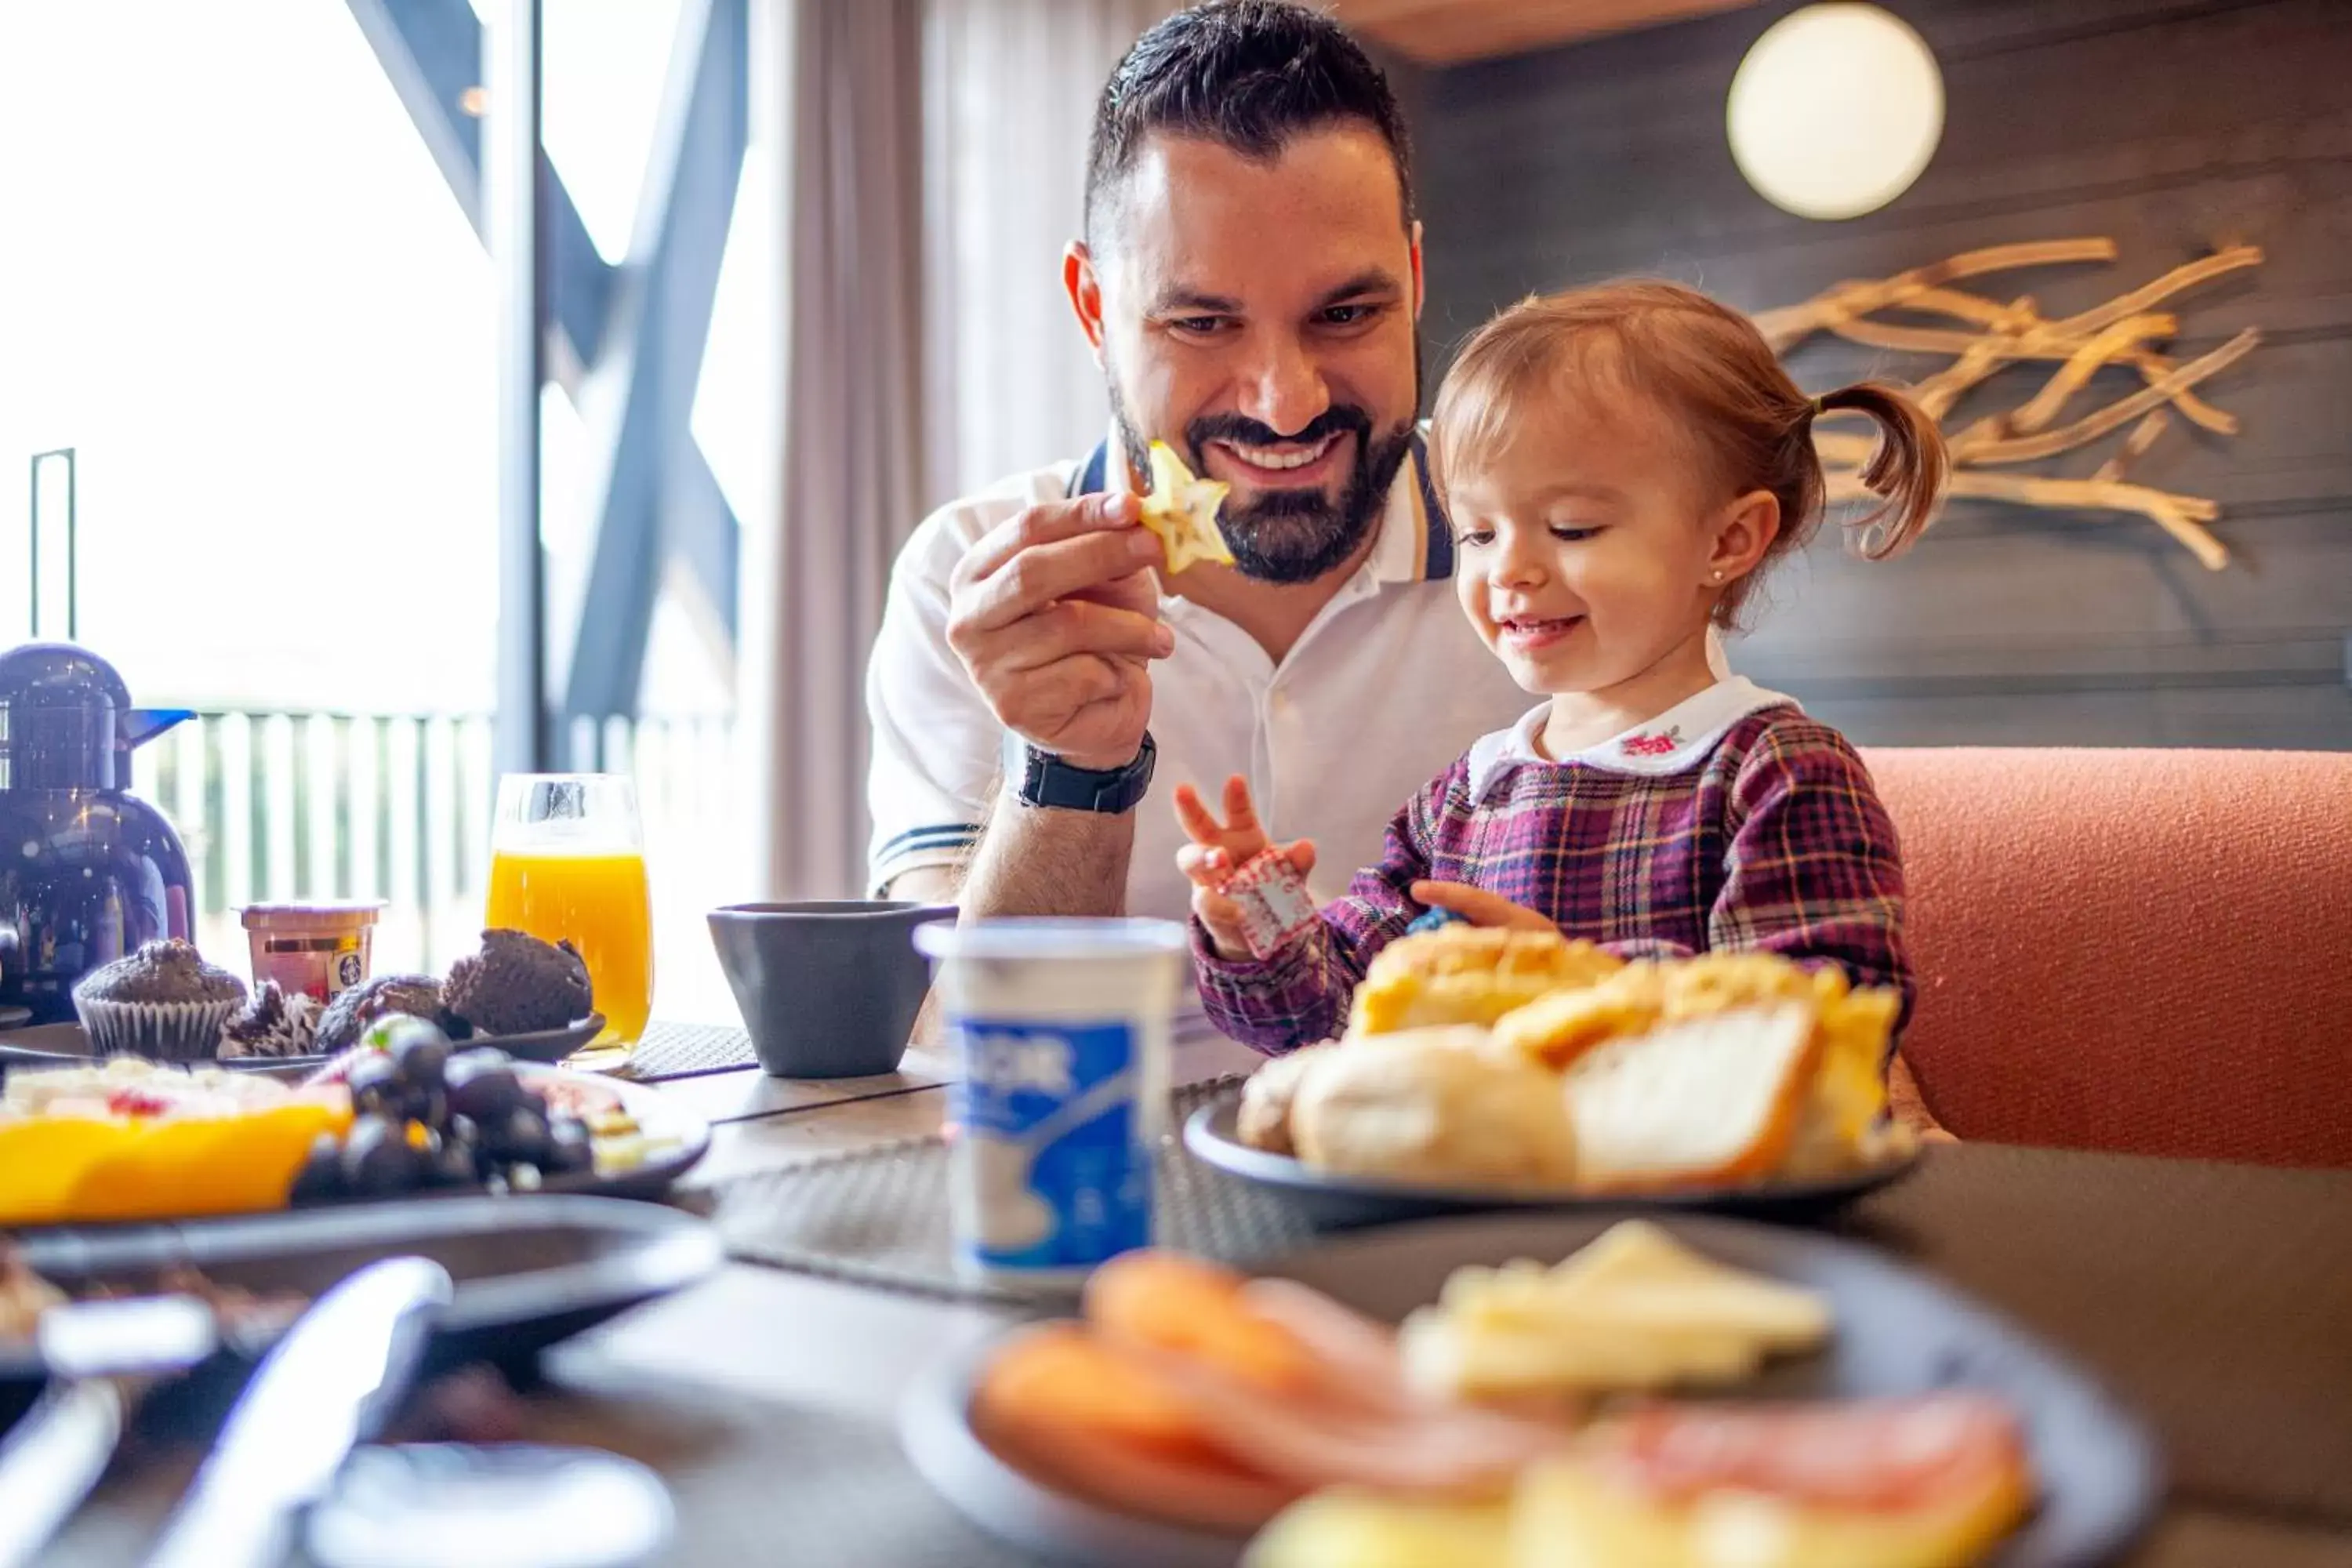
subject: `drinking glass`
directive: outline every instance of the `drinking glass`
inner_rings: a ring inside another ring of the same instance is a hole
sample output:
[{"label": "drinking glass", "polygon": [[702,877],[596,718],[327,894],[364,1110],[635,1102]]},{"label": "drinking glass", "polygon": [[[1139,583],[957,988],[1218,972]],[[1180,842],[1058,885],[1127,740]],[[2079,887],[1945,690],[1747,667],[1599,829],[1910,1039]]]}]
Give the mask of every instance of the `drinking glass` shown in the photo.
[{"label": "drinking glass", "polygon": [[572,1061],[577,1066],[609,1068],[625,1061],[643,1034],[650,1013],[653,972],[650,898],[634,782],[623,774],[512,774],[501,778],[493,825],[487,918],[489,926],[522,931],[549,942],[568,941],[580,952],[589,970],[596,1007],[607,1021],[604,1032]]}]

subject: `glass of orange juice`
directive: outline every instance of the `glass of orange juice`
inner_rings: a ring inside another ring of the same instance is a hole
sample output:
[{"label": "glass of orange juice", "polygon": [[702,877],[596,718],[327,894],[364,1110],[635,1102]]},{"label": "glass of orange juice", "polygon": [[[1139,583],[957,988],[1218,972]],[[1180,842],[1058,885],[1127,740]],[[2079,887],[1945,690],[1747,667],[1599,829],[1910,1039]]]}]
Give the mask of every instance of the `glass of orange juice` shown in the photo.
[{"label": "glass of orange juice", "polygon": [[488,922],[491,927],[520,930],[549,942],[570,941],[588,966],[596,1008],[606,1019],[606,1028],[573,1065],[609,1068],[625,1062],[645,1029],[650,1013],[653,960],[649,889],[634,784],[619,774],[512,774],[501,778],[492,829]]}]

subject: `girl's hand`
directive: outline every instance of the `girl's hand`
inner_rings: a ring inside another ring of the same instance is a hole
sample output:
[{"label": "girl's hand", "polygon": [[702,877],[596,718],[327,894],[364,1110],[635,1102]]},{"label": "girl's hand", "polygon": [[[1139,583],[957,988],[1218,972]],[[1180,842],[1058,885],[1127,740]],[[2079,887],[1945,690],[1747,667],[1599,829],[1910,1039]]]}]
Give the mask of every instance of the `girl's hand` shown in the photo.
[{"label": "girl's hand", "polygon": [[1517,904],[1486,889],[1450,881],[1423,880],[1411,884],[1410,896],[1422,905],[1447,910],[1461,916],[1475,926],[1559,932],[1556,923],[1534,910]]},{"label": "girl's hand", "polygon": [[[1239,907],[1221,890],[1229,876],[1273,844],[1257,820],[1245,780],[1237,775],[1228,779],[1223,791],[1224,819],[1221,822],[1190,784],[1179,784],[1172,795],[1178,820],[1191,841],[1178,851],[1178,867],[1193,884],[1192,910],[1210,935],[1212,945],[1220,957],[1234,961],[1250,957]],[[1299,839],[1282,850],[1301,877],[1310,872],[1316,861],[1312,843]]]}]

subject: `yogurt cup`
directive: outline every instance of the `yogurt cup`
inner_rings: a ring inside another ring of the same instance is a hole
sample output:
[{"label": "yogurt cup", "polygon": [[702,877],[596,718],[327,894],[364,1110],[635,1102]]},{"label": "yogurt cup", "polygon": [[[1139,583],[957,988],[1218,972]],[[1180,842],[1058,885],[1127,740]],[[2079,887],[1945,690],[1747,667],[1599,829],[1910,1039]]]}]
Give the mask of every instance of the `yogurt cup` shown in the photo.
[{"label": "yogurt cup", "polygon": [[371,976],[373,931],[385,905],[377,900],[320,901],[249,904],[239,912],[249,941],[252,976],[257,989],[266,981],[275,981],[286,994],[306,994],[322,1005]]},{"label": "yogurt cup", "polygon": [[1016,1291],[1067,1289],[1102,1261],[1152,1240],[1153,1152],[1167,1123],[1171,1019],[1189,969],[1189,942],[1182,925],[1150,920],[1016,919],[922,926],[914,932],[915,946],[935,961],[937,987],[958,1074],[950,1090],[950,1204],[959,1272],[970,1279]]}]

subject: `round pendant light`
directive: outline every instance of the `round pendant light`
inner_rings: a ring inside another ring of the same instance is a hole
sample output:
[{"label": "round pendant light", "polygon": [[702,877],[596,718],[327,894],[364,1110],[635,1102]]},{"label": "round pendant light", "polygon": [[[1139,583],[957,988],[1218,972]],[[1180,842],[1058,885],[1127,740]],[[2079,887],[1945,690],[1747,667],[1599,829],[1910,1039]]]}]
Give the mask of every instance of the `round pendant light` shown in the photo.
[{"label": "round pendant light", "polygon": [[1769,28],[1746,55],[1727,94],[1727,128],[1733,158],[1750,184],[1775,205],[1810,219],[1843,219],[1874,211],[1904,193],[1925,169],[1939,142],[1945,101],[1940,72],[1925,41],[1906,23],[1874,5],[1838,0],[1796,10]]}]

